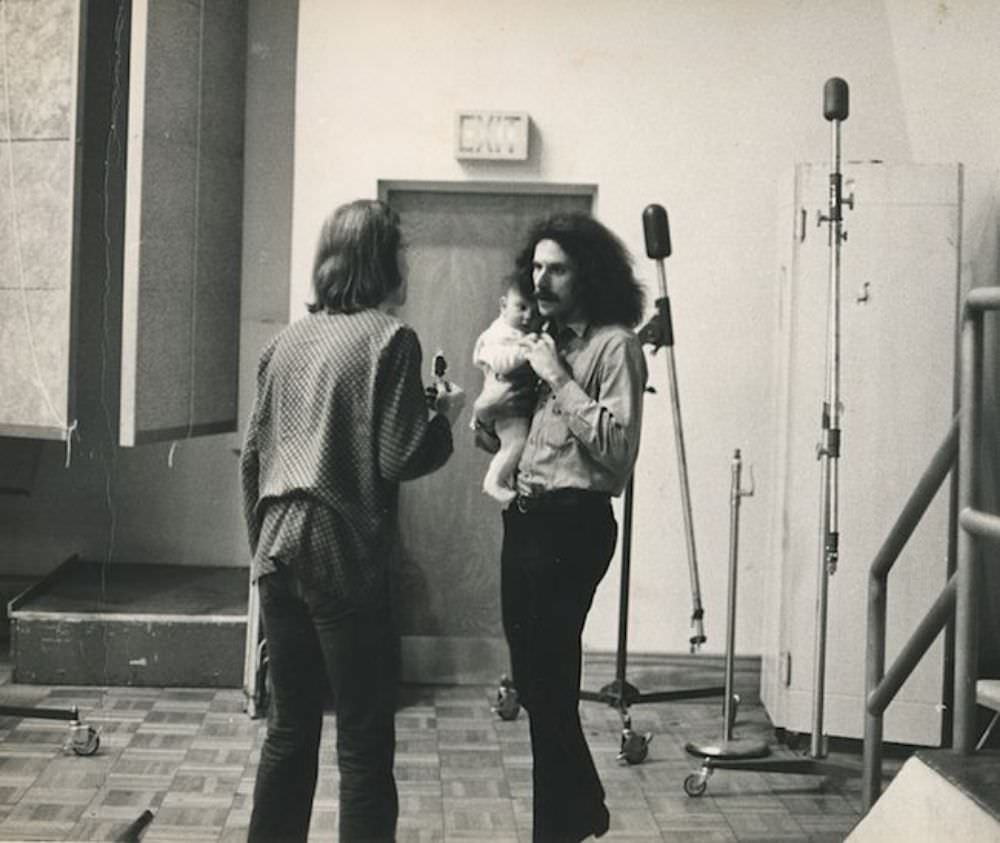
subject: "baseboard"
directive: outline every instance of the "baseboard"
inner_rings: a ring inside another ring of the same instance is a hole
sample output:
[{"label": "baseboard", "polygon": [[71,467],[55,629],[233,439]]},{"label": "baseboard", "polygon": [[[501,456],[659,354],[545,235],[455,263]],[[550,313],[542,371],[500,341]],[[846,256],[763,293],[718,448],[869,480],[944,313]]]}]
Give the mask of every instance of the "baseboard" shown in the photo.
[{"label": "baseboard", "polygon": [[[724,668],[726,658],[724,654],[662,652],[660,653],[628,653],[626,663],[640,667],[667,668],[684,668],[691,667],[711,669],[719,669]],[[617,661],[617,652],[602,650],[588,650],[583,653],[585,666],[615,665]],[[733,658],[735,672],[760,672],[761,655],[738,655]]]},{"label": "baseboard", "polygon": [[[419,684],[493,685],[510,669],[506,641],[501,637],[402,636],[402,678],[404,682]],[[716,654],[644,653],[627,656],[628,672],[661,671],[710,676],[722,685],[726,657]],[[758,689],[761,665],[761,656],[744,656],[734,657],[734,676],[740,689]],[[583,657],[585,674],[613,675],[617,664],[617,653],[605,651],[586,651]]]},{"label": "baseboard", "polygon": [[509,661],[506,641],[501,637],[402,636],[402,680],[409,683],[463,685],[495,684],[501,676],[509,671]]}]

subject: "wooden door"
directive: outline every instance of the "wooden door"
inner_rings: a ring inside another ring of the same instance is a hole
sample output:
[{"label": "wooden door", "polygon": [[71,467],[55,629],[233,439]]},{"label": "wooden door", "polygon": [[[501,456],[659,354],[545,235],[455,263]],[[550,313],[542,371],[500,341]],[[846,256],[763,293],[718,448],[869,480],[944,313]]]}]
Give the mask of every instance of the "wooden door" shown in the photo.
[{"label": "wooden door", "polygon": [[499,564],[501,539],[500,506],[480,491],[489,456],[475,448],[468,427],[471,404],[482,385],[482,375],[471,363],[475,338],[497,315],[503,277],[511,271],[516,250],[533,221],[553,210],[590,210],[592,189],[505,192],[504,188],[456,186],[433,189],[419,185],[383,185],[382,195],[400,215],[408,251],[408,299],[399,315],[418,332],[424,353],[426,381],[432,357],[440,349],[448,361],[448,377],[468,391],[468,405],[454,426],[455,452],[448,464],[433,475],[404,484],[401,492],[399,557],[404,679],[428,682],[494,682],[507,668],[507,653],[501,626]]},{"label": "wooden door", "polygon": [[[872,559],[949,426],[952,413],[958,271],[960,171],[957,165],[892,165],[848,164],[843,172],[855,199],[854,209],[844,211],[848,240],[842,245],[842,341],[841,354],[840,563],[830,582],[824,731],[831,735],[858,738],[862,734],[867,574]],[[784,355],[780,372],[785,398],[781,428],[784,477],[777,498],[779,577],[771,600],[780,617],[780,669],[769,673],[765,696],[774,724],[798,732],[811,732],[819,534],[819,464],[816,457],[825,384],[828,254],[826,226],[816,228],[816,211],[826,211],[828,167],[801,164],[796,170],[797,229],[781,326]],[[948,504],[946,487],[939,493],[890,576],[887,655],[891,661],[946,581]],[[886,715],[885,734],[890,741],[935,745],[941,740],[943,648],[939,639],[901,691]]]}]

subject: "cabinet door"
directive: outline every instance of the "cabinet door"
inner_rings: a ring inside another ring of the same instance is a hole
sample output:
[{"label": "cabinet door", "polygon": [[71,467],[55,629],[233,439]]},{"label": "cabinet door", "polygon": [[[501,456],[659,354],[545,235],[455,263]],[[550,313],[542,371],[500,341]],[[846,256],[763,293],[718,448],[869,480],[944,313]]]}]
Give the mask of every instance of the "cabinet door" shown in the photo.
[{"label": "cabinet door", "polygon": [[[959,256],[960,168],[956,165],[894,165],[867,163],[845,165],[845,193],[854,193],[854,210],[845,209],[846,242],[841,247],[841,363],[840,562],[830,581],[824,731],[833,736],[862,736],[867,576],[870,563],[952,419]],[[772,590],[780,622],[778,670],[769,672],[765,694],[775,725],[804,733],[812,730],[814,646],[818,635],[815,614],[819,556],[819,463],[816,458],[825,388],[829,263],[827,226],[815,227],[817,211],[827,212],[828,165],[800,165],[796,170],[797,222],[781,338],[780,388],[785,391],[779,450],[786,455],[784,483],[777,497],[779,587]],[[887,654],[892,660],[947,580],[948,488],[941,490],[897,563],[890,579]],[[944,647],[937,641],[886,713],[885,736],[890,741],[934,745],[940,743]]]}]

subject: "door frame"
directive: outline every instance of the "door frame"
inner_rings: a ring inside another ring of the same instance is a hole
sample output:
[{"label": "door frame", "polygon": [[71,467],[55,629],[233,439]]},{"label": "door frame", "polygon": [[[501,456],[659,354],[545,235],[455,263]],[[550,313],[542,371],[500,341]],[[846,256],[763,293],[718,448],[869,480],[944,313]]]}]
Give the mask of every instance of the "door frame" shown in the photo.
[{"label": "door frame", "polygon": [[483,193],[499,195],[514,195],[523,194],[560,196],[566,195],[590,197],[592,210],[596,207],[598,187],[595,183],[568,183],[490,180],[455,180],[411,180],[377,179],[377,196],[379,200],[386,201],[390,192],[399,191],[454,193]]}]

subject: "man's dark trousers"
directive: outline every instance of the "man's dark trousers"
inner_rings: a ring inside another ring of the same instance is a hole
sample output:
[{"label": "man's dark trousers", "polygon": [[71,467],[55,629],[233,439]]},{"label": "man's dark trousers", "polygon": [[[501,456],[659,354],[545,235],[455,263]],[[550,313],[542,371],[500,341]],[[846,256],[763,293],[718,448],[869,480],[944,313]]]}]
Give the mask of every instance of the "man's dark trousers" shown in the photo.
[{"label": "man's dark trousers", "polygon": [[337,719],[337,754],[340,777],[339,810],[339,841],[388,842],[395,839],[398,798],[393,772],[395,743],[394,720],[397,697],[399,646],[387,605],[353,608],[303,584],[290,569],[281,567],[278,572],[261,577],[258,586],[269,657],[272,690],[267,737],[262,749],[248,838],[251,843],[306,841],[318,771],[318,759],[327,682],[332,692]]},{"label": "man's dark trousers", "polygon": [[605,794],[582,730],[579,714],[579,693],[582,663],[581,634],[597,586],[605,574],[615,549],[617,530],[608,495],[590,494],[555,496],[554,502],[517,499],[503,514],[504,532],[502,555],[502,608],[504,628],[510,650],[512,677],[520,699],[529,716],[533,758],[533,842],[538,843],[567,843],[584,839],[606,822]]}]

